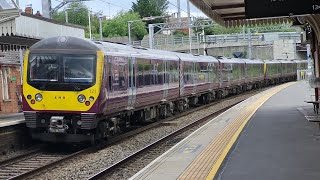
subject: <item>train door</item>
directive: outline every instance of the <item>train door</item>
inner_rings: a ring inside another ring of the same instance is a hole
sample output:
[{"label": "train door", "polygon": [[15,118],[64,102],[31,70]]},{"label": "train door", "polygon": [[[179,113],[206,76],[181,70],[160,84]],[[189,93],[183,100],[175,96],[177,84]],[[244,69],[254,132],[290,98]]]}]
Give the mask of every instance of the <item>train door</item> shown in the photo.
[{"label": "train door", "polygon": [[184,77],[185,79],[184,74],[184,63],[181,59],[180,57],[179,59],[179,95],[182,96],[184,95],[184,83],[185,85],[184,80],[185,82]]},{"label": "train door", "polygon": [[129,77],[128,84],[128,107],[130,108],[134,108],[134,106],[136,99],[136,91],[137,93],[136,84],[136,61],[135,57],[129,57],[128,60],[129,60],[128,65],[128,79]]},{"label": "train door", "polygon": [[210,85],[210,90],[214,89],[213,88],[214,82],[214,77],[215,79],[214,75],[215,71],[214,70],[214,63],[208,63],[208,71],[209,75],[208,73],[209,78],[208,76]]},{"label": "train door", "polygon": [[197,93],[197,85],[198,81],[197,83],[198,76],[197,67],[198,63],[197,62],[193,62],[192,75],[192,81],[193,89],[192,93],[195,94]]},{"label": "train door", "polygon": [[169,80],[170,76],[168,70],[170,66],[170,64],[169,66],[170,61],[164,61],[164,69],[163,67],[164,74],[163,79],[164,77],[163,90],[164,88],[163,95],[163,100],[166,100],[168,96],[169,84]]}]

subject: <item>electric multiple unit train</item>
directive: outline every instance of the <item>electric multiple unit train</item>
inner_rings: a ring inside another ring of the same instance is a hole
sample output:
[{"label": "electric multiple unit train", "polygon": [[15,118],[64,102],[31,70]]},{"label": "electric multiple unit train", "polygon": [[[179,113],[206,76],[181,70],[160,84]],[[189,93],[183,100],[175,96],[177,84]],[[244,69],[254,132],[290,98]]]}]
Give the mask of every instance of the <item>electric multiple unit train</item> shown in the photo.
[{"label": "electric multiple unit train", "polygon": [[127,45],[104,42],[95,42],[73,37],[55,37],[42,40],[32,46],[25,56],[24,62],[23,89],[23,109],[27,126],[30,130],[33,138],[48,142],[91,142],[114,135],[135,124],[155,121],[177,112],[181,112],[196,104],[205,104],[232,94],[236,94],[271,84],[279,83],[296,79],[297,68],[306,63],[305,61],[294,61],[272,60],[267,61],[205,56],[201,56],[135,47]]}]

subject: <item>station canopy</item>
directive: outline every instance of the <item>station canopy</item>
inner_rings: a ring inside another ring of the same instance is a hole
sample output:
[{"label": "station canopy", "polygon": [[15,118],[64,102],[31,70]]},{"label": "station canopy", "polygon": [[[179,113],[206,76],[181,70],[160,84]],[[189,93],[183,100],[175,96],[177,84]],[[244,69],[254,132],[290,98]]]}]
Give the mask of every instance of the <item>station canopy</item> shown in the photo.
[{"label": "station canopy", "polygon": [[14,1],[10,0],[0,0],[0,10],[16,9],[18,9],[17,6]]},{"label": "station canopy", "polygon": [[18,6],[15,2],[14,0],[0,0],[0,23],[5,22],[11,19],[13,19],[19,16],[20,15],[20,11]]},{"label": "station canopy", "polygon": [[[268,18],[250,19],[246,19],[245,6],[245,0],[190,0],[190,2],[196,6],[198,8],[205,14],[210,18],[219,24],[226,27],[237,27],[237,26],[261,24],[261,25],[266,24],[284,23],[289,21],[289,19],[282,17]],[[257,0],[255,1],[259,1],[261,0]]]}]

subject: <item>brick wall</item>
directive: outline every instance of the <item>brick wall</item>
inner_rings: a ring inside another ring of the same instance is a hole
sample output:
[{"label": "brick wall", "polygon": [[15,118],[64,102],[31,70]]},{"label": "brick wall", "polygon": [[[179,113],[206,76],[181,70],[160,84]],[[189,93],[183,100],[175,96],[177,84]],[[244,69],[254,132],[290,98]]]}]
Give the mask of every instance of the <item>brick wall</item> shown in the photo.
[{"label": "brick wall", "polygon": [[[18,51],[11,51],[9,52],[0,52],[0,106],[0,114],[7,114],[21,112],[22,110],[21,102],[22,90],[21,83],[21,75],[19,62],[20,56],[20,52]],[[9,98],[4,98],[3,94],[5,90],[1,88],[5,85],[1,84],[6,82],[2,82],[4,78],[4,73],[7,73],[8,90]],[[12,63],[17,63],[15,64],[10,64]],[[8,62],[10,63],[5,63]]]}]

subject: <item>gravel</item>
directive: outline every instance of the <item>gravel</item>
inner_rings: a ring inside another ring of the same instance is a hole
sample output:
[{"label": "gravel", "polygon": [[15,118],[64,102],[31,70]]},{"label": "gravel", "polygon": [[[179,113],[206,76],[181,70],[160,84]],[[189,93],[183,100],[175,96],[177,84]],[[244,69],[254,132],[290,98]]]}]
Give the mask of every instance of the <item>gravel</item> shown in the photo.
[{"label": "gravel", "polygon": [[[226,100],[222,102],[201,110],[197,111],[186,116],[175,119],[174,125],[168,126],[163,126],[149,130],[143,132],[139,134],[118,142],[114,145],[110,145],[104,149],[88,154],[81,155],[75,158],[64,164],[47,171],[39,175],[31,178],[40,180],[47,179],[86,179],[102,170],[107,167],[126,157],[150,144],[160,139],[164,136],[190,123],[198,120],[217,111],[237,102],[248,98],[254,95],[250,94],[246,94],[232,99]],[[138,168],[136,169],[130,170],[125,174],[116,177],[120,179],[130,177]],[[181,140],[186,136],[182,135],[181,138],[177,137],[180,140],[174,140],[177,141]],[[169,145],[168,148],[164,148],[163,152],[170,147]],[[188,131],[182,134],[188,133]],[[151,157],[150,161],[151,163],[152,159]]]}]

